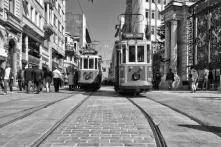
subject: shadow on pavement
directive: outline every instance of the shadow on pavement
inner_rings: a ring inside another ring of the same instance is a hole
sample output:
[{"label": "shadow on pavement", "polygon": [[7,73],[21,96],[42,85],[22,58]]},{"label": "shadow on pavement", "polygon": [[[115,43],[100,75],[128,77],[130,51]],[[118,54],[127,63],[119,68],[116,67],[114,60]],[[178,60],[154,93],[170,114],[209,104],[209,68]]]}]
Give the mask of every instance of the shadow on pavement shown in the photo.
[{"label": "shadow on pavement", "polygon": [[211,126],[207,126],[195,125],[191,125],[179,124],[181,125],[177,125],[183,127],[190,128],[202,131],[208,132],[212,132],[220,135],[219,136],[221,135],[221,127]]},{"label": "shadow on pavement", "polygon": [[203,99],[207,99],[211,100],[212,99],[217,100],[221,100],[221,97],[192,97],[195,98]]}]

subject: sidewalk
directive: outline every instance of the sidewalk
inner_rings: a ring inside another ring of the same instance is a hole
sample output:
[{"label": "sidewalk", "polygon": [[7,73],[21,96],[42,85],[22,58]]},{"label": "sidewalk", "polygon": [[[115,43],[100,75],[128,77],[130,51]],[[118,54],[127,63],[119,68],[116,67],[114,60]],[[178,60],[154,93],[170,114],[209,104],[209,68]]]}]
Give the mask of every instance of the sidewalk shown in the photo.
[{"label": "sidewalk", "polygon": [[169,107],[174,110],[179,112],[189,117],[200,124],[221,135],[221,92],[219,91],[197,91],[196,93],[192,93],[189,91],[154,91],[150,92],[147,92],[145,95],[150,99],[154,101],[162,104]]}]

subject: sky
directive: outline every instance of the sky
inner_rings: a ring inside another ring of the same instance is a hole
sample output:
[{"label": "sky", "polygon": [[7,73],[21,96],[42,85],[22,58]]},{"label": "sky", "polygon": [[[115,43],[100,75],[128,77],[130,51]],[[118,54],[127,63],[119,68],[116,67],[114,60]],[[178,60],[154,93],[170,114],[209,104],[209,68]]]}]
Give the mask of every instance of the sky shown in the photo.
[{"label": "sky", "polygon": [[[95,47],[102,56],[103,61],[104,60],[110,60],[115,38],[114,37],[115,31],[116,33],[115,26],[117,24],[119,24],[119,18],[118,20],[119,15],[125,12],[126,4],[125,0],[93,0],[93,3],[88,0],[79,0],[80,3],[84,13],[86,17],[87,28],[88,28],[90,35],[92,41],[97,41]],[[70,12],[77,14],[82,13],[81,9],[78,4],[77,0],[66,0],[69,2],[66,2],[67,8],[66,12]]]}]

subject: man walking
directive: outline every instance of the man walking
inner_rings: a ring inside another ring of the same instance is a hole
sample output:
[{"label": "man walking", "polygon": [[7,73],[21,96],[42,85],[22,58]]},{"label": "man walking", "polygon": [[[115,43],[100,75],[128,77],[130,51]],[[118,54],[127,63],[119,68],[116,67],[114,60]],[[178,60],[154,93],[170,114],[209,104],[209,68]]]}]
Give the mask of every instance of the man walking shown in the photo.
[{"label": "man walking", "polygon": [[30,64],[29,63],[28,68],[25,69],[24,74],[25,84],[27,94],[28,93],[30,92],[30,88],[32,84],[33,86],[33,76],[34,78],[33,73],[32,65]]},{"label": "man walking", "polygon": [[33,76],[34,74],[34,84],[37,89],[36,90],[36,94],[39,94],[41,90],[41,86],[43,81],[42,82],[43,78],[43,72],[40,68],[39,70],[39,66],[37,66],[35,70],[34,68]]},{"label": "man walking", "polygon": [[55,92],[59,92],[59,87],[61,83],[62,75],[61,73],[57,68],[56,66],[55,69],[53,72],[53,80],[54,84]]},{"label": "man walking", "polygon": [[53,75],[52,70],[51,72],[47,66],[46,72],[45,70],[44,75],[46,90],[48,92],[50,92],[50,86],[52,82]]}]

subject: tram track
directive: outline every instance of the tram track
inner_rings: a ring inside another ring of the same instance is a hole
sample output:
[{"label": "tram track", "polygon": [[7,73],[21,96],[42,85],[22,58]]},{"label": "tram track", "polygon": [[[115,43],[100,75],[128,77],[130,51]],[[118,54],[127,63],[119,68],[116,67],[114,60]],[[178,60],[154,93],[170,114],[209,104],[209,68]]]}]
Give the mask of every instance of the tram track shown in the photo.
[{"label": "tram track", "polygon": [[129,97],[126,97],[127,100],[131,102],[134,106],[140,110],[143,115],[144,115],[148,122],[154,135],[157,147],[167,147],[166,141],[165,140],[158,126],[158,125],[155,124],[151,116],[140,106]]},{"label": "tram track", "polygon": [[59,120],[50,128],[49,129],[48,131],[41,136],[35,141],[29,146],[31,147],[39,147],[53,132],[61,125],[62,125],[63,122],[69,118],[69,116],[70,116],[86,101],[91,97],[92,93],[89,94],[89,95],[80,102],[68,112]]},{"label": "tram track", "polygon": [[[53,105],[64,100],[68,99],[73,96],[74,92],[69,94],[72,94],[61,99],[56,100],[48,103],[44,104],[29,108],[16,112],[8,114],[8,115],[1,116],[0,119],[3,119],[9,118],[9,119],[10,120],[0,123],[0,129],[9,125],[16,122],[17,121],[27,117],[36,112],[48,107]],[[13,117],[11,120],[9,117]],[[16,116],[14,117],[12,116]]]}]

